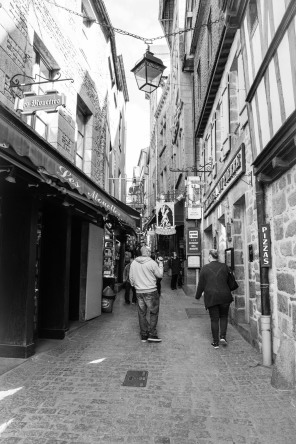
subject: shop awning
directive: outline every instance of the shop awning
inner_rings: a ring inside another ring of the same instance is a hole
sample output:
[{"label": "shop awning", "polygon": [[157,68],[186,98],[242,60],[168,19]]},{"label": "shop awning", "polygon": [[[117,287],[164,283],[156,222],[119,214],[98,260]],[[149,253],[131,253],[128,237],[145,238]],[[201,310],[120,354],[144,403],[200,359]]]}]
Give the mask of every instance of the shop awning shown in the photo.
[{"label": "shop awning", "polygon": [[12,113],[4,106],[0,103],[0,156],[12,161],[16,156],[23,160],[24,165],[27,165],[25,158],[30,159],[32,170],[42,178],[54,178],[70,186],[77,196],[84,197],[90,203],[104,209],[134,229],[139,225],[140,219],[140,214],[122,202],[109,195],[80,170],[77,168],[44,139],[36,133],[16,115]]}]

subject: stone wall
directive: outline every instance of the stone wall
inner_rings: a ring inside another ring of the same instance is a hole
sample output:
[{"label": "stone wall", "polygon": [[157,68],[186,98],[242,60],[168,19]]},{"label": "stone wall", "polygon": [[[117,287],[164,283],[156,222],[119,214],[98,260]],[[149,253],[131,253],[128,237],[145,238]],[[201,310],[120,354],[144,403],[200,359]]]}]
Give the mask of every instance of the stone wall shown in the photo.
[{"label": "stone wall", "polygon": [[271,299],[273,318],[273,350],[276,354],[282,340],[286,337],[296,340],[296,300],[295,296],[296,286],[296,261],[295,259],[296,251],[296,168],[295,165],[290,171],[282,176],[276,181],[272,185],[267,193],[267,211],[271,226],[272,258],[272,268],[270,269]]},{"label": "stone wall", "polygon": [[[52,69],[59,69],[62,78],[72,78],[74,82],[67,81],[53,84],[58,91],[66,95],[66,107],[53,114],[47,116],[48,120],[48,140],[61,154],[74,163],[75,159],[75,127],[77,100],[78,95],[92,114],[92,122],[87,128],[84,165],[82,170],[101,186],[104,186],[104,169],[106,146],[106,126],[113,127],[115,133],[119,120],[119,109],[115,110],[108,102],[112,102],[110,75],[108,67],[108,56],[112,57],[110,43],[107,39],[102,28],[95,23],[92,24],[92,37],[95,42],[95,54],[86,51],[84,47],[80,2],[68,0],[61,4],[75,13],[72,13],[42,0],[3,0],[0,7],[0,101],[13,110],[16,95],[22,96],[20,88],[9,89],[10,81],[15,74],[25,74],[32,77],[34,62],[34,46],[41,51]],[[107,125],[107,119],[115,122]],[[52,89],[52,84],[48,84],[48,89]]]}]

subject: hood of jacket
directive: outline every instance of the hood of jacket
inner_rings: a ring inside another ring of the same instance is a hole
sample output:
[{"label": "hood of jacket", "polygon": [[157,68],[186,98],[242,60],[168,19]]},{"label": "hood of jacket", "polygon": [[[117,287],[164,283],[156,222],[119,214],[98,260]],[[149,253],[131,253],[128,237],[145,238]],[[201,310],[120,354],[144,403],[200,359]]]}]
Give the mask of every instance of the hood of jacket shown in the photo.
[{"label": "hood of jacket", "polygon": [[150,257],[144,256],[140,256],[136,258],[135,261],[140,263],[141,264],[145,263],[152,260]]}]

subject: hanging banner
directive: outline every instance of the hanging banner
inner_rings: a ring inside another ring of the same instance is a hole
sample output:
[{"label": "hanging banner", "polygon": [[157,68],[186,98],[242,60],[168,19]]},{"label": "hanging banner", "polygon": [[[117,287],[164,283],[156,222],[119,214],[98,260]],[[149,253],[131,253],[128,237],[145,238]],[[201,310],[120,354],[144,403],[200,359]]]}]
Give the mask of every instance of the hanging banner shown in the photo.
[{"label": "hanging banner", "polygon": [[163,235],[171,235],[176,234],[175,224],[174,207],[174,202],[156,202],[156,219],[157,225],[155,230],[156,234]]},{"label": "hanging banner", "polygon": [[187,178],[187,191],[186,195],[187,213],[187,219],[201,219],[201,212],[202,208],[201,199],[201,178],[198,176],[191,176]]}]

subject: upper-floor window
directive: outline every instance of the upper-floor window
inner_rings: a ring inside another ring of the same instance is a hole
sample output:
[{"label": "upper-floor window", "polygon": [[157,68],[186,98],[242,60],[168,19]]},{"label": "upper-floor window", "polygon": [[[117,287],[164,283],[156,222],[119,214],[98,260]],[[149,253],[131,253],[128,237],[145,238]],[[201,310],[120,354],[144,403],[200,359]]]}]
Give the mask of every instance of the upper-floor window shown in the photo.
[{"label": "upper-floor window", "polygon": [[81,5],[82,25],[81,27],[82,37],[80,40],[80,50],[87,62],[90,63],[94,59],[95,53],[94,46],[92,43],[94,40],[94,27],[93,25],[96,21],[96,17],[92,6],[90,0],[82,0]]},{"label": "upper-floor window", "polygon": [[75,163],[78,168],[83,169],[84,150],[85,148],[85,135],[86,123],[87,117],[79,107],[77,107],[76,122],[76,138]]},{"label": "upper-floor window", "polygon": [[[34,55],[33,76],[37,84],[32,86],[32,91],[39,95],[45,94],[48,89],[50,84],[44,83],[38,84],[37,82],[47,81],[45,80],[53,78],[53,72],[54,72],[46,62],[39,51],[34,47]],[[37,111],[35,114],[27,117],[27,123],[40,135],[47,140],[48,132],[48,124],[49,120],[48,115],[45,111]]]},{"label": "upper-floor window", "polygon": [[122,177],[121,172],[122,171],[118,170],[118,196],[120,201],[122,196],[121,193],[122,195]]},{"label": "upper-floor window", "polygon": [[[34,57],[35,57],[33,69],[33,77],[36,78],[36,82],[42,81],[45,79],[52,79],[53,77],[53,71],[42,57],[38,50],[34,48]],[[39,94],[44,94],[47,89],[48,89],[48,84],[44,83],[46,84],[40,84],[34,85],[32,89],[36,94],[41,95]]]},{"label": "upper-floor window", "polygon": [[253,34],[257,26],[258,22],[258,15],[257,4],[257,0],[250,0],[248,6],[248,11],[247,9],[248,17],[248,21],[250,33]]},{"label": "upper-floor window", "polygon": [[210,11],[208,18],[207,25],[207,52],[208,62],[208,66],[210,66],[212,58],[212,25],[211,21],[212,19],[212,15]]},{"label": "upper-floor window", "polygon": [[77,104],[76,114],[75,137],[75,165],[79,168],[83,170],[84,164],[84,159],[86,147],[86,134],[87,128],[90,123],[90,118],[91,114],[89,110],[78,95]]},{"label": "upper-floor window", "polygon": [[113,65],[110,57],[108,57],[108,63],[110,76],[112,88],[114,86],[115,82],[115,75]]},{"label": "upper-floor window", "polygon": [[202,94],[201,93],[201,69],[200,62],[197,69],[197,95],[198,105],[199,107],[199,102],[200,104]]},{"label": "upper-floor window", "polygon": [[119,123],[118,132],[118,146],[121,153],[122,150],[122,114],[120,113]]}]

